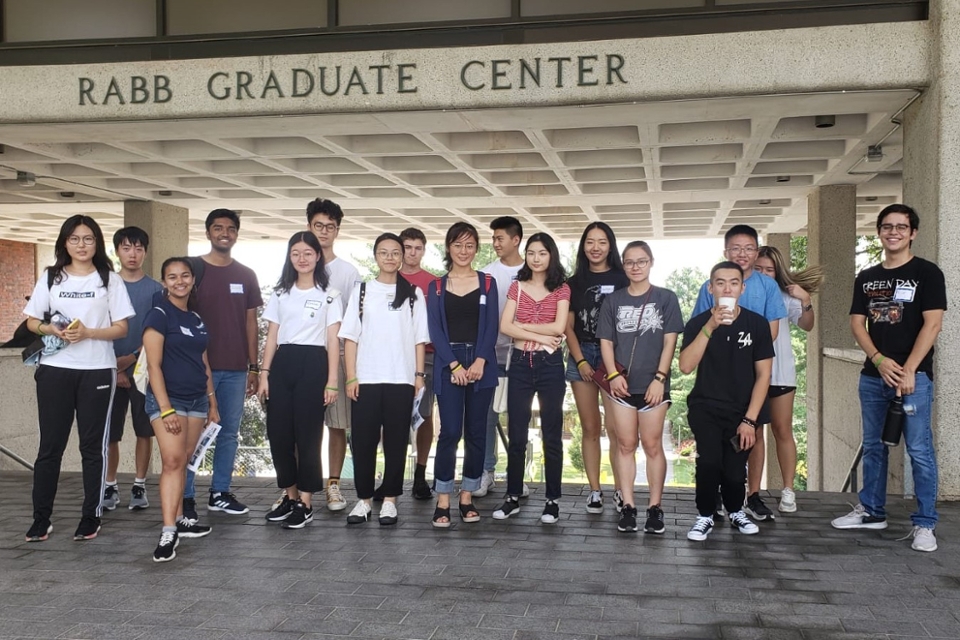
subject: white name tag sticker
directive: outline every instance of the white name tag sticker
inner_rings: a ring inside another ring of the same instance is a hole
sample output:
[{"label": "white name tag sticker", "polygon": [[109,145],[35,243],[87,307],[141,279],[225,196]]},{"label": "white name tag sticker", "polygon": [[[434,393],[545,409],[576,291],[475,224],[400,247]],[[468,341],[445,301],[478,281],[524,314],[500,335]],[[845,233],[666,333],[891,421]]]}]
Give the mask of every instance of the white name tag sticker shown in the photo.
[{"label": "white name tag sticker", "polygon": [[482,294],[481,293],[480,300],[480,305],[486,305],[487,301],[487,299],[486,295]]},{"label": "white name tag sticker", "polygon": [[181,325],[180,328],[182,334],[190,337],[194,337],[194,335],[190,329]]},{"label": "white name tag sticker", "polygon": [[601,285],[600,289],[600,293],[603,294],[608,294],[613,293],[614,289],[614,285]]},{"label": "white name tag sticker", "polygon": [[305,308],[309,309],[316,310],[320,309],[322,302],[319,300],[306,300],[304,304]]},{"label": "white name tag sticker", "polygon": [[230,294],[244,294],[244,288],[242,283],[230,283]]},{"label": "white name tag sticker", "polygon": [[915,287],[908,285],[899,285],[895,290],[893,298],[894,301],[903,302],[913,302],[915,297],[916,289]]}]

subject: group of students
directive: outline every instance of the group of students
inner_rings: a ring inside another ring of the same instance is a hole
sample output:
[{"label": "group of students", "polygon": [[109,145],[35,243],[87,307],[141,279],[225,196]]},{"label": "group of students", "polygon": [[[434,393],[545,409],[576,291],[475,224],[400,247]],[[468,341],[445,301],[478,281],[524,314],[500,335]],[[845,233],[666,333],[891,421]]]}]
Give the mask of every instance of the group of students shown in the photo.
[{"label": "group of students", "polygon": [[[762,425],[772,423],[785,483],[778,508],[785,513],[797,510],[792,484],[797,456],[791,428],[795,380],[788,321],[808,331],[814,325],[810,295],[821,282],[818,268],[793,275],[776,248],[759,246],[756,230],[739,224],[725,234],[726,259],[714,267],[685,326],[676,294],[648,281],[655,257],[647,242],[631,241],[620,254],[612,228],[602,222],[591,223],[580,238],[574,275],[567,279],[554,238],[543,232],[528,237],[521,257],[522,227],[515,217],[501,217],[491,223],[497,260],[479,272],[472,267],[481,242],[478,230],[466,221],[451,225],[444,242],[446,275],[435,277],[420,267],[427,239],[417,228],[375,239],[376,278],[361,283],[357,269],[332,252],[344,213],[333,201],[316,199],[307,206],[307,229],[290,237],[281,275],[262,314],[269,328],[261,364],[256,311],[263,303],[255,274],[230,256],[241,225],[237,212],[217,208],[205,220],[212,251],[199,258],[173,257],[163,263],[158,284],[141,271],[149,238],[135,226],[122,229],[113,237],[122,272],[114,273],[99,226],[88,216],[74,216],[64,223],[55,246],[56,263],[41,276],[25,311],[32,332],[61,336],[70,346],[42,359],[36,374],[41,441],[34,475],[34,521],[25,539],[47,540],[62,455],[76,413],[84,474],[84,502],[75,540],[95,538],[103,511],[119,505],[115,452],[129,403],[137,439],[137,472],[129,508],[146,508],[145,478],[152,434],[156,436],[162,460],[160,491],[163,526],[153,560],[172,560],[181,539],[208,535],[196,512],[194,477],[185,467],[206,423],[220,423],[207,510],[243,515],[250,510],[229,491],[244,397],[256,394],[266,406],[267,432],[281,495],[265,518],[299,530],[313,519],[315,493],[325,490],[328,510],[341,512],[347,505],[338,483],[350,429],[357,502],[346,518],[349,525],[367,522],[380,498],[379,524],[396,525],[412,414],[417,401],[424,421],[418,430],[414,498],[434,498],[424,474],[433,436],[432,413],[435,396],[440,418],[434,466],[435,528],[449,528],[458,447],[465,445],[457,508],[462,523],[478,523],[482,514],[473,501],[495,487],[498,388],[506,396],[508,439],[506,499],[491,517],[505,520],[520,511],[533,399],[538,397],[546,481],[542,523],[558,522],[563,460],[563,402],[566,381],[571,382],[584,433],[582,452],[591,489],[586,511],[601,514],[605,502],[599,485],[601,404],[608,436],[620,532],[639,531],[635,491],[637,446],[643,445],[650,494],[643,531],[657,535],[665,530],[661,501],[667,468],[660,435],[670,399],[671,364],[681,332],[680,370],[698,374],[688,400],[689,421],[697,443],[697,519],[687,538],[703,541],[714,526],[718,496],[733,526],[748,535],[759,530],[750,518],[774,518],[757,493],[763,461]],[[130,373],[143,349],[150,382],[139,391]],[[320,457],[324,417],[330,433],[330,468],[326,484]],[[381,444],[385,458],[382,483],[376,487],[376,455]],[[55,311],[76,321],[64,329],[48,321]],[[749,495],[744,487],[749,456]]]}]

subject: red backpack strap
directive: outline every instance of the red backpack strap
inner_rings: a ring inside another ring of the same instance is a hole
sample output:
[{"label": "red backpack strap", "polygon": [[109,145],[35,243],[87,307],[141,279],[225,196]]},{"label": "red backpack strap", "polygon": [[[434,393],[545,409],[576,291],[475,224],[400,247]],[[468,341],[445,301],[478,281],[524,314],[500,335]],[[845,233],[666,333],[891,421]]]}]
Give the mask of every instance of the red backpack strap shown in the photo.
[{"label": "red backpack strap", "polygon": [[436,290],[436,294],[438,297],[441,295],[442,283],[442,278],[440,277],[436,277],[435,280]]},{"label": "red backpack strap", "polygon": [[484,292],[485,294],[489,292],[491,285],[492,278],[491,274],[487,273],[485,273],[485,288]]}]

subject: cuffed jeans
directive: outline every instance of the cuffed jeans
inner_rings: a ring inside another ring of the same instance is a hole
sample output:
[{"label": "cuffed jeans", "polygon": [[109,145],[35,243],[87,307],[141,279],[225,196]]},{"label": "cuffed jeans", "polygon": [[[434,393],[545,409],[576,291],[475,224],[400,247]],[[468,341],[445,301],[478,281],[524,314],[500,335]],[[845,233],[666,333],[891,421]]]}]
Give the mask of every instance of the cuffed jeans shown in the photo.
[{"label": "cuffed jeans", "polygon": [[[498,439],[497,426],[500,415],[495,411],[491,402],[487,415],[486,430],[485,453],[483,465],[483,470],[494,473],[498,459],[497,450]],[[498,364],[498,378],[503,378],[507,376],[506,364]]]},{"label": "cuffed jeans", "polygon": [[[437,401],[440,415],[440,430],[437,443],[434,472],[436,492],[446,494],[453,493],[457,448],[462,436],[464,441],[464,456],[461,491],[471,492],[480,488],[480,480],[483,470],[485,441],[487,436],[487,420],[495,388],[478,389],[476,382],[463,386],[453,384],[451,380],[451,370],[448,365],[439,372],[441,387]],[[451,347],[456,360],[467,368],[476,360],[475,345],[471,343],[453,343]]]},{"label": "cuffed jeans", "polygon": [[[910,516],[914,525],[934,529],[938,520],[936,501],[938,485],[938,473],[930,421],[933,396],[933,383],[925,373],[917,373],[914,393],[903,397],[904,409],[906,416],[903,432],[904,443],[911,462],[917,505],[917,511]],[[886,517],[885,509],[889,448],[881,442],[881,438],[889,403],[895,396],[895,389],[886,385],[881,378],[861,374],[859,386],[863,431],[863,452],[862,465],[863,487],[859,493],[860,502],[868,513],[876,517]]]},{"label": "cuffed jeans", "polygon": [[[220,419],[221,430],[216,439],[210,492],[215,493],[230,492],[238,443],[238,436],[246,395],[247,371],[213,370],[213,383]],[[188,470],[184,491],[184,498],[195,499],[195,473]]]},{"label": "cuffed jeans", "polygon": [[563,425],[563,401],[566,387],[562,351],[558,350],[550,355],[544,351],[526,352],[515,350],[511,353],[508,392],[508,417],[509,439],[507,477],[508,481],[507,492],[509,496],[521,496],[522,490],[529,424],[532,416],[532,400],[536,393],[539,401],[542,437],[545,463],[546,499],[555,500],[560,499],[563,461],[562,433]]}]

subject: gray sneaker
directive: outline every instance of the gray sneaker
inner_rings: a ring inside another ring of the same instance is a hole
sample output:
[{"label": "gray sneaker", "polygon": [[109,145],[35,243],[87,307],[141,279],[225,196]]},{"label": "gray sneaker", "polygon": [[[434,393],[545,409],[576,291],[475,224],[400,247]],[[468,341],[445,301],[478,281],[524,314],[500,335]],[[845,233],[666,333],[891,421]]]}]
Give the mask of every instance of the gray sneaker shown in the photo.
[{"label": "gray sneaker", "polygon": [[116,509],[120,503],[120,497],[118,487],[115,483],[114,485],[107,485],[104,491],[102,505],[105,510],[111,511]]},{"label": "gray sneaker", "polygon": [[149,504],[147,499],[144,485],[134,484],[131,489],[131,498],[128,506],[129,510],[142,510],[148,508]]},{"label": "gray sneaker", "polygon": [[913,550],[925,552],[931,552],[936,551],[938,547],[934,529],[926,527],[914,526],[911,532],[901,540],[913,538],[911,546]]}]

